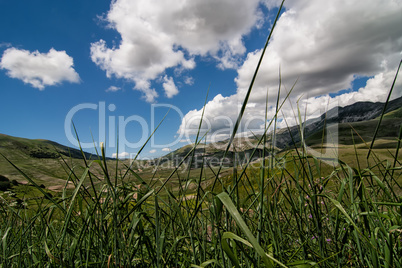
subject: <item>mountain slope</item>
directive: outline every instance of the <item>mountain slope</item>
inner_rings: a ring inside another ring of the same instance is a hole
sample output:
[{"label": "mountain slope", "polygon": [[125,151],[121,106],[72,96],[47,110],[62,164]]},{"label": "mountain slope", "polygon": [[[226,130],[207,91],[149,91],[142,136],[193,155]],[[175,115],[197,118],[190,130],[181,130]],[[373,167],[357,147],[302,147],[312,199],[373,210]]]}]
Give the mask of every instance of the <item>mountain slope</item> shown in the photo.
[{"label": "mountain slope", "polygon": [[169,166],[177,166],[190,152],[190,154],[186,160],[184,164],[189,165],[194,153],[191,168],[200,168],[202,165],[217,166],[223,161],[223,166],[228,167],[232,167],[236,161],[237,165],[245,164],[249,159],[256,160],[261,157],[263,151],[262,147],[256,149],[254,155],[252,156],[257,140],[248,137],[249,141],[245,142],[244,138],[238,138],[234,140],[235,146],[230,149],[226,155],[226,159],[223,159],[227,144],[227,141],[215,144],[199,145],[192,154],[191,151],[194,145],[187,145],[172,152],[156,160],[154,164]]},{"label": "mountain slope", "polygon": [[[77,167],[77,172],[83,169],[79,166],[83,166],[81,151],[76,149],[65,146],[49,140],[35,140],[9,136],[4,134],[0,134],[0,153],[2,154],[25,173],[32,178],[38,183],[48,186],[59,186],[64,184],[69,175],[69,171],[62,158],[68,159],[69,165]],[[10,179],[13,179],[22,182],[27,180],[11,165],[0,155],[0,174]],[[99,159],[96,155],[84,152],[86,159]]]},{"label": "mountain slope", "polygon": [[[384,107],[384,103],[358,102],[351,105],[343,107],[337,107],[332,109],[318,117],[308,120],[303,124],[305,141],[310,146],[321,146],[322,142],[326,140],[328,132],[337,133],[337,143],[345,145],[352,145],[351,130],[355,130],[358,134],[354,133],[355,137],[354,143],[369,142],[372,138],[380,116]],[[398,135],[399,128],[402,123],[402,96],[388,103],[385,116],[383,122],[377,137],[379,139],[389,140],[386,145],[382,144],[381,146],[394,146]],[[194,154],[195,158],[192,167],[200,167],[203,163],[207,163],[213,166],[219,165],[226,149],[228,140],[211,144],[197,146]],[[255,137],[235,138],[232,146],[223,162],[225,166],[233,166],[235,157],[238,163],[245,163],[249,158],[258,141],[261,136]],[[300,126],[296,125],[289,128],[280,129],[276,131],[274,145],[275,151],[282,150],[294,147],[294,143],[298,144],[300,141]],[[178,164],[190,151],[194,145],[187,145],[158,159],[155,163],[164,164]],[[257,149],[253,158],[258,159],[262,154],[262,147]],[[272,142],[272,133],[267,135],[267,147],[271,146]],[[327,129],[323,135],[323,130],[325,126]]]},{"label": "mountain slope", "polygon": [[[25,154],[30,156],[34,158],[56,158],[60,157],[60,154],[66,156],[79,159],[82,159],[82,155],[81,151],[73,148],[62,145],[52,141],[47,140],[33,139],[28,139],[16,137],[9,136],[4,134],[0,134],[0,152],[6,150],[8,154]],[[85,158],[92,158],[97,157],[89,153],[84,152]]]},{"label": "mountain slope", "polygon": [[[358,102],[351,105],[343,107],[336,107],[323,114],[319,117],[307,120],[303,125],[304,131],[304,137],[308,137],[318,132],[322,132],[323,128],[329,126],[336,124],[343,129],[347,128],[350,132],[350,125],[345,123],[351,123],[374,120],[380,116],[384,107],[384,103],[378,102],[374,103],[370,102]],[[300,142],[300,125],[282,129],[276,131],[276,135],[275,146],[283,149],[293,144],[293,142],[297,143]],[[382,124],[383,128],[391,123],[395,131],[399,129],[400,122],[399,121],[401,112],[400,110],[402,106],[402,97],[389,101],[386,111],[385,118],[393,119],[397,121],[389,120],[383,121]],[[376,124],[373,129],[373,123],[367,123],[371,126],[366,131],[374,132]],[[392,133],[383,133],[384,138]],[[350,134],[341,134],[349,137]]]}]

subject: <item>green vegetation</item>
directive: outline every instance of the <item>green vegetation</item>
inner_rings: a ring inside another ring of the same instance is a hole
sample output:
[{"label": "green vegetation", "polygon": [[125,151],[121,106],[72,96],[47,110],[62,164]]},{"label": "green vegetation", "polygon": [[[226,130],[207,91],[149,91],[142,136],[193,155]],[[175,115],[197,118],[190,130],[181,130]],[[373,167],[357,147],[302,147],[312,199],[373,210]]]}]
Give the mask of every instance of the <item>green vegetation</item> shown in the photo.
[{"label": "green vegetation", "polygon": [[[55,190],[62,189],[60,186],[66,182],[66,173],[67,165],[74,166],[79,166],[82,161],[83,155],[81,151],[64,146],[50,141],[42,140],[33,140],[9,136],[0,133],[0,153],[4,155],[17,166],[23,170],[39,184],[44,184],[45,186]],[[19,171],[7,162],[4,158],[0,157],[0,175],[2,175],[20,182],[26,181]],[[97,159],[97,155],[92,155],[84,152],[84,156],[88,159]],[[63,158],[68,158],[65,163]]]},{"label": "green vegetation", "polygon": [[[197,144],[201,140],[198,136],[195,145],[182,149],[183,159],[172,169],[149,165],[142,170],[134,163],[107,160],[103,146],[99,157],[89,161],[83,152],[83,160],[73,160],[61,155],[55,158],[64,169],[64,174],[58,174],[62,186],[57,193],[41,186],[43,179],[37,179],[29,166],[14,165],[12,157],[1,156],[8,165],[14,168],[29,185],[18,185],[11,191],[1,192],[0,199],[0,267],[402,267],[402,168],[399,153],[402,135],[402,126],[398,127],[392,149],[386,139],[365,140],[366,133],[359,136],[357,124],[345,131],[341,129],[349,139],[340,144],[337,157],[322,159],[310,155],[306,149],[307,144],[326,149],[320,138],[327,133],[315,134],[305,141],[300,133],[301,141],[296,146],[278,154],[275,148],[264,147],[260,161],[226,168],[222,164],[215,167],[202,165],[196,170],[182,164],[187,160],[194,160]],[[222,159],[231,155],[229,150],[238,128],[237,123],[222,155]],[[255,155],[258,145],[266,143],[267,135],[261,135],[256,143]],[[252,86],[252,82],[239,116],[240,123]],[[375,143],[368,158],[369,140]],[[44,160],[45,172],[52,172]],[[277,112],[281,105],[278,100]],[[275,121],[275,117],[266,129]]]},{"label": "green vegetation", "polygon": [[[270,157],[256,165],[233,171],[231,176],[216,177],[215,189],[211,192],[214,179],[207,178],[207,170],[200,169],[198,179],[187,179],[184,172],[178,170],[170,175],[145,181],[132,168],[126,167],[127,175],[109,172],[110,162],[97,160],[85,163],[80,172],[76,172],[70,167],[71,175],[68,180],[72,182],[75,190],[69,190],[65,187],[61,192],[52,196],[49,191],[38,186],[18,185],[13,190],[17,196],[11,197],[8,191],[0,196],[1,222],[0,236],[1,240],[0,259],[3,267],[31,266],[148,267],[252,267],[271,266],[309,267],[313,266],[338,267],[399,267],[402,263],[401,170],[395,149],[385,161],[381,155],[382,150],[374,150],[369,163],[362,162],[368,150],[356,149],[354,154],[347,148],[360,166],[370,165],[364,168],[356,169],[343,162],[325,163],[304,153],[302,148],[295,148],[285,153]],[[89,171],[91,165],[96,165],[104,171],[102,178]],[[87,181],[99,185],[93,188],[83,186]]]},{"label": "green vegetation", "polygon": [[388,113],[384,115],[384,119],[391,118],[402,118],[402,107],[400,108],[395,110]]}]

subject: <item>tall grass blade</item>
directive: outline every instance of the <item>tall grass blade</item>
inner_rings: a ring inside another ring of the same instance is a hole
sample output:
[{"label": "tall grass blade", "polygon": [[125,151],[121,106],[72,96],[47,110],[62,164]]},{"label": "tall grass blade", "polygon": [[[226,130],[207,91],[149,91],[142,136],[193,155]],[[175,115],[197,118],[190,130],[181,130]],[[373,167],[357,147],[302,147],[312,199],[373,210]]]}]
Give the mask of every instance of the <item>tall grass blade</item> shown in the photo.
[{"label": "tall grass blade", "polygon": [[380,118],[373,136],[372,141],[370,146],[369,151],[367,155],[367,159],[368,159],[370,155],[374,145],[379,129],[380,126],[384,115],[393,90],[399,73],[400,68],[402,64],[402,60],[401,60],[398,66],[394,79],[385,103],[381,114]]},{"label": "tall grass blade", "polygon": [[[249,87],[244,100],[240,111],[232,132],[232,133],[225,151],[223,155],[223,159],[225,159],[229,150],[231,146],[238,129],[246,107],[250,95],[255,81],[260,67],[267,48],[273,32],[282,10],[283,5],[285,1],[286,0],[283,0],[280,6],[272,27],[263,49],[259,60],[254,73]],[[222,160],[216,176],[218,178],[219,175],[221,171],[223,164],[223,160]],[[216,180],[215,180],[211,191],[213,191],[216,183]]]},{"label": "tall grass blade", "polygon": [[271,256],[266,254],[246,224],[227,193],[223,192],[219,194],[218,193],[217,198],[219,199],[236,222],[239,227],[247,238],[249,243],[252,245],[258,254],[262,259],[266,267],[274,267],[272,262],[275,262],[283,267],[287,267],[286,266]]}]

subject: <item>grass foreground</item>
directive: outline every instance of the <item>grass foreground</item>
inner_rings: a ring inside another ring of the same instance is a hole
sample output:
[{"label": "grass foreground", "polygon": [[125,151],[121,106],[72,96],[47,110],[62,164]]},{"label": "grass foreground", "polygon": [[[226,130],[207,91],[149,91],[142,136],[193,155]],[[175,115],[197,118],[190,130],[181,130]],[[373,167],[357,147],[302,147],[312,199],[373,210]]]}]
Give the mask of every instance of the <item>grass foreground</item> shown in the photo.
[{"label": "grass foreground", "polygon": [[[215,186],[202,184],[204,171],[200,172],[199,180],[180,180],[179,190],[171,191],[168,182],[168,177],[152,186],[128,167],[125,175],[109,174],[107,161],[96,160],[84,166],[84,171],[77,174],[71,167],[69,180],[75,185],[74,190],[64,189],[59,195],[53,196],[39,186],[32,186],[38,197],[24,200],[21,204],[9,203],[5,192],[0,198],[0,267],[225,267],[402,267],[402,227],[401,168],[398,159],[381,161],[373,150],[371,166],[360,170],[349,166],[341,161],[333,162],[332,172],[327,171],[330,164],[306,154],[300,148],[279,157],[268,157],[257,166],[234,170],[231,176],[217,178]],[[90,165],[98,165],[104,172],[102,179],[89,173]],[[103,180],[103,187],[83,187],[85,182]]]}]

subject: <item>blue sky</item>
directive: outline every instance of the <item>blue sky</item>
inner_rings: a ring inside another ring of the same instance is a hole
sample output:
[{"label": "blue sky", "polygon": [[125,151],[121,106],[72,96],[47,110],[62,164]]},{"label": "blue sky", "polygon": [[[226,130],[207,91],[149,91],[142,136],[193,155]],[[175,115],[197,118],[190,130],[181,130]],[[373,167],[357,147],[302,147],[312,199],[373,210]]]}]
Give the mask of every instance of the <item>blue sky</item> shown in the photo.
[{"label": "blue sky", "polygon": [[[165,114],[169,105],[173,107],[152,141],[143,151],[142,158],[160,156],[191,141],[210,85],[203,129],[214,139],[227,138],[231,123],[236,120],[238,109],[250,81],[267,35],[279,6],[278,1],[239,0],[149,1],[31,1],[0,1],[0,98],[0,133],[27,138],[49,139],[73,147],[65,121],[72,109],[83,107],[74,114],[73,119],[82,143],[91,143],[91,132],[97,144],[102,141],[106,142],[109,157],[115,152],[116,130],[120,131],[120,151],[131,155],[139,150],[132,145],[143,141],[152,130],[152,122],[159,123]],[[288,0],[275,30],[249,103],[240,132],[248,133],[249,129],[261,129],[265,105],[265,96],[268,89],[270,106],[276,101],[279,67],[283,81],[282,90],[289,89],[297,78],[299,79],[282,115],[288,123],[295,123],[289,104],[302,97],[299,106],[307,105],[310,117],[318,115],[326,109],[338,105],[344,106],[357,101],[383,101],[389,88],[402,53],[402,4],[398,1],[340,1],[296,1]],[[399,79],[393,98],[401,95],[401,84]],[[99,129],[105,129],[106,133],[99,133]],[[105,112],[99,115],[104,104]],[[88,144],[86,151],[93,151]]]}]

